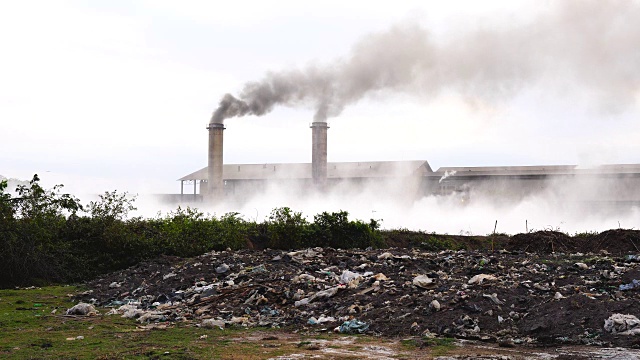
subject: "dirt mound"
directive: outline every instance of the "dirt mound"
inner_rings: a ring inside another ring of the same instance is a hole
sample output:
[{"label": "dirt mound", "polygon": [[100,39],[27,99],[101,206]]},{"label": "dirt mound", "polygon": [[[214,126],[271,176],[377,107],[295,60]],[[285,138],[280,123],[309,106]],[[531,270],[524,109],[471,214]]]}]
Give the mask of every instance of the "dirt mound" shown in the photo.
[{"label": "dirt mound", "polygon": [[576,252],[577,247],[580,245],[578,240],[567,235],[567,234],[555,231],[538,231],[524,234],[518,234],[512,237],[505,247],[510,250],[515,250],[536,253],[542,253],[563,252],[565,253]]},{"label": "dirt mound", "polygon": [[[318,248],[287,252],[278,250],[253,250],[213,252],[191,259],[165,257],[103,277],[87,284],[90,290],[76,299],[116,308],[124,304],[139,321],[186,321],[197,325],[207,318],[222,326],[275,326],[306,331],[329,331],[339,327],[344,331],[359,331],[388,336],[433,335],[518,344],[577,344],[637,346],[639,337],[612,335],[603,330],[604,321],[615,312],[640,316],[637,304],[640,294],[633,280],[640,280],[640,264],[635,256],[616,256],[599,253],[570,254],[572,249],[583,249],[585,242],[554,232],[540,232],[514,236],[508,250],[494,251],[450,251],[431,252],[420,249],[342,250]],[[624,236],[635,241],[636,232],[613,232],[601,236],[601,243],[591,243],[595,250],[617,242]],[[624,247],[610,248],[620,252]]]},{"label": "dirt mound", "polygon": [[640,230],[616,229],[602,232],[602,233],[592,236],[591,240],[591,244],[594,251],[606,250],[613,254],[636,253],[640,253]]}]

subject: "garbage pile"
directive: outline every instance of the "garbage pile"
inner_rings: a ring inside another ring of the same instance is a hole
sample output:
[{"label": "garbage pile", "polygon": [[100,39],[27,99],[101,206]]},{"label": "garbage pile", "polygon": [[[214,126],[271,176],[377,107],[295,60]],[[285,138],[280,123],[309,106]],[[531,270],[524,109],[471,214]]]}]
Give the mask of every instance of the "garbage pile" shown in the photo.
[{"label": "garbage pile", "polygon": [[427,252],[419,249],[339,250],[328,248],[313,248],[298,251],[254,250],[212,252],[190,259],[163,257],[95,280],[87,284],[89,289],[76,297],[76,301],[111,308],[110,315],[134,318],[141,322],[186,321],[205,328],[248,327],[277,327],[303,331],[331,331],[356,334],[364,333],[383,336],[443,336],[495,342],[503,346],[569,344],[585,344],[603,346],[640,346],[639,300],[640,258],[637,254],[611,255],[605,250],[595,253],[531,253],[519,251],[455,251]]}]

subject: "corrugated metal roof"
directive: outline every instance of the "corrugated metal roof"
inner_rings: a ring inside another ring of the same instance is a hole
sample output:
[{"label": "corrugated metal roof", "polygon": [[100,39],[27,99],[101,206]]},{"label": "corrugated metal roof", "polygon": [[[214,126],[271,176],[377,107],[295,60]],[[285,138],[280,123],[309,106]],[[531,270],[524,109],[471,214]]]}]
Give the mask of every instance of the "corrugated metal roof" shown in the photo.
[{"label": "corrugated metal roof", "polygon": [[[419,160],[415,161],[387,161],[365,162],[328,162],[327,178],[375,178],[408,176],[417,173],[428,176],[440,177],[447,173],[455,172],[455,176],[529,176],[591,174],[640,174],[640,164],[614,164],[589,167],[583,167],[575,165],[506,166],[494,167],[442,167],[433,172],[427,161]],[[223,176],[225,180],[307,179],[311,178],[311,163],[268,163],[266,164],[224,164],[223,169]],[[207,180],[207,167],[178,179],[180,180]]]},{"label": "corrugated metal roof", "polygon": [[441,167],[430,175],[434,176],[440,176],[449,173],[455,172],[455,176],[513,176],[536,175],[565,175],[588,174],[640,174],[640,164],[612,164],[590,167],[585,167],[574,165],[550,165],[528,166],[513,166],[491,167]]},{"label": "corrugated metal roof", "polygon": [[506,176],[511,175],[539,175],[562,174],[570,174],[574,173],[575,165],[552,165],[548,166],[513,166],[491,167],[442,167],[435,171],[433,175],[442,175],[455,172],[455,176],[489,176],[502,175]]},{"label": "corrugated metal roof", "polygon": [[[365,162],[328,162],[327,167],[327,178],[356,178],[395,177],[408,176],[417,173],[421,174],[432,172],[428,162],[421,160],[415,161],[387,161]],[[304,179],[311,179],[311,163],[283,163],[277,164],[268,163],[264,164],[223,164],[223,179],[228,180],[235,180]],[[177,180],[204,180],[208,179],[206,167]]]}]

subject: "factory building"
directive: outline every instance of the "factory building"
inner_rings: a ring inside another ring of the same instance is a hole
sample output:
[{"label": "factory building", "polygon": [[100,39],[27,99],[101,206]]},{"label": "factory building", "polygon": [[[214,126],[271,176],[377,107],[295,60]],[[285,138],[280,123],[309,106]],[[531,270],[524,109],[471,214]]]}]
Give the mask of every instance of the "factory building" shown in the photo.
[{"label": "factory building", "polygon": [[278,188],[303,195],[311,189],[318,191],[330,191],[334,189],[380,188],[380,191],[396,190],[417,199],[431,195],[456,195],[463,201],[471,201],[476,198],[487,197],[496,200],[519,200],[536,193],[557,191],[559,196],[575,193],[574,197],[597,204],[615,203],[636,206],[640,205],[640,164],[605,165],[587,168],[571,165],[476,167],[442,167],[434,171],[426,160],[407,161],[327,162],[327,135],[329,127],[325,122],[312,122],[312,162],[305,163],[223,164],[223,142],[224,124],[212,123],[207,127],[209,134],[208,166],[181,178],[181,200],[214,202],[225,200],[242,201],[273,188]]}]

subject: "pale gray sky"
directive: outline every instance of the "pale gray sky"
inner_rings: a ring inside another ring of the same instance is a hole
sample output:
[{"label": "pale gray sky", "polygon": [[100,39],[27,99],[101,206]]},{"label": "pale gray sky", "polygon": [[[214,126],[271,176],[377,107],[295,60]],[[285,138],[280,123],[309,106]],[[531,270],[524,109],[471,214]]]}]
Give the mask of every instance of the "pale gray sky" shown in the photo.
[{"label": "pale gray sky", "polygon": [[[483,97],[483,88],[462,94],[454,88],[425,96],[388,92],[366,96],[330,120],[328,161],[428,160],[434,168],[449,166],[626,163],[640,163],[640,109],[639,68],[624,63],[638,58],[638,51],[621,47],[639,36],[638,27],[627,23],[638,10],[638,2],[598,1],[614,11],[580,12],[583,1],[337,1],[28,1],[1,0],[0,11],[0,175],[27,178],[37,172],[48,181],[97,192],[114,189],[136,192],[178,192],[176,179],[206,165],[207,123],[224,93],[238,94],[246,82],[260,80],[269,71],[304,69],[313,64],[327,66],[349,55],[354,44],[368,34],[383,32],[398,24],[415,23],[429,33],[435,43],[453,44],[465,34],[530,29],[532,34],[555,21],[575,22],[579,25],[558,31],[558,44],[564,44],[563,35],[581,46],[575,57],[567,56],[554,72],[533,72],[533,77],[506,98]],[[225,122],[225,162],[230,163],[309,162],[311,156],[310,125],[315,109],[278,107],[263,117],[232,118]],[[598,65],[621,64],[624,93],[613,92],[609,74]],[[562,6],[574,7],[567,19],[552,16]],[[611,106],[606,97],[627,96],[623,106]],[[493,49],[479,38],[471,47]],[[491,52],[479,57],[491,62]],[[544,60],[554,65],[553,55]]]}]

